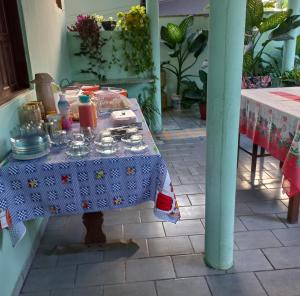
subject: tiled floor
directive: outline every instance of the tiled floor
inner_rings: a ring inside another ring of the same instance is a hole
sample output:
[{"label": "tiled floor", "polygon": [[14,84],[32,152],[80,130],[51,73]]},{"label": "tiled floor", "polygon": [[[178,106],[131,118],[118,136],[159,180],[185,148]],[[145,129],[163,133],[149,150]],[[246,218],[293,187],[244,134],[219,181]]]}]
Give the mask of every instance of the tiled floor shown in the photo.
[{"label": "tiled floor", "polygon": [[[181,208],[182,220],[176,225],[160,221],[152,214],[153,203],[146,203],[135,208],[105,213],[105,231],[109,239],[132,238],[139,245],[139,249],[118,248],[101,252],[92,251],[70,255],[49,255],[49,251],[56,245],[80,242],[84,236],[84,229],[81,222],[81,217],[76,216],[51,219],[22,291],[22,296],[144,296],[204,296],[208,295],[221,296],[261,296],[265,295],[276,296],[295,296],[300,294],[300,224],[290,225],[286,223],[287,203],[286,197],[281,195],[278,162],[272,158],[267,158],[259,164],[255,177],[251,183],[249,156],[241,152],[238,171],[237,184],[234,267],[226,272],[210,269],[204,264],[205,198],[205,139],[187,139],[178,141],[157,142],[161,152],[167,162]],[[191,112],[185,112],[178,115],[166,114],[165,129],[181,129],[203,126],[202,122]]]}]

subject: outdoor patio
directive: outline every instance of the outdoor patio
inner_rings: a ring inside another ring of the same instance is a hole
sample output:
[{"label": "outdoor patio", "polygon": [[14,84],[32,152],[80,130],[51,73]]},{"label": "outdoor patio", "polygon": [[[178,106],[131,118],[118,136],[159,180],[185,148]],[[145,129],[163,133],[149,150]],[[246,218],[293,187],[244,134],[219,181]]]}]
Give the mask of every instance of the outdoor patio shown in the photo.
[{"label": "outdoor patio", "polygon": [[[157,142],[162,155],[167,162],[180,207],[182,218],[177,225],[160,221],[153,215],[153,203],[146,203],[134,208],[104,213],[105,232],[109,241],[120,239],[133,239],[140,248],[125,248],[121,246],[101,252],[96,250],[87,251],[75,254],[49,255],[55,246],[83,242],[85,231],[80,216],[51,218],[22,290],[22,296],[94,296],[141,295],[145,296],[220,295],[247,295],[251,296],[262,295],[299,295],[300,287],[300,224],[290,225],[286,224],[287,198],[281,194],[279,163],[270,156],[258,164],[254,184],[250,180],[250,157],[241,151],[238,171],[235,228],[235,242],[234,267],[226,272],[208,268],[203,261],[205,222],[205,137],[175,139],[167,141],[160,138]],[[181,113],[167,113],[164,119],[164,128],[170,131],[190,129],[196,130],[204,125],[196,113],[186,111]]]}]

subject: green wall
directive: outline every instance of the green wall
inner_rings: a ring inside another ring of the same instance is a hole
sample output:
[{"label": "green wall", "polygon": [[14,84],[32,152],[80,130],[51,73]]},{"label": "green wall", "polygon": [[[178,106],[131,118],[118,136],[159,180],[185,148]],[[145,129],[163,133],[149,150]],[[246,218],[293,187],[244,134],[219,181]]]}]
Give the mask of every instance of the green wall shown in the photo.
[{"label": "green wall", "polygon": [[[29,73],[32,78],[36,72],[48,72],[58,81],[65,77],[70,77],[69,61],[66,44],[65,25],[65,17],[64,12],[57,7],[54,0],[20,0],[20,10],[23,15],[23,28],[25,40],[27,44],[27,52]],[[11,247],[10,239],[6,230],[0,233],[0,296],[10,296],[20,288],[15,285],[19,284],[26,275],[23,271],[32,256],[40,237],[44,220],[40,219],[26,223],[27,227],[27,233],[24,239],[14,248]],[[33,90],[28,90],[11,101],[7,104],[0,106],[0,160],[9,150],[9,130],[14,126],[18,124],[18,119],[17,108],[26,100],[33,100],[35,93]]]},{"label": "green wall", "polygon": [[66,14],[66,18],[67,24],[72,24],[76,18],[77,15],[82,14],[89,14],[96,13],[100,15],[107,17],[111,16],[116,15],[116,13],[120,11],[129,10],[132,5],[136,5],[141,2],[138,0],[124,0],[120,1],[104,0],[65,0]]}]

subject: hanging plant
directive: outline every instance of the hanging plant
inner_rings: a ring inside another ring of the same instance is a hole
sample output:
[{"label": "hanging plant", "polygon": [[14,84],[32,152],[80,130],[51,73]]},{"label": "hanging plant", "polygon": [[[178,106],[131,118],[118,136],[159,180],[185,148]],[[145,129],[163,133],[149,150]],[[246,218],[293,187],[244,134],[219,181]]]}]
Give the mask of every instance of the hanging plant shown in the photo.
[{"label": "hanging plant", "polygon": [[103,73],[104,69],[104,65],[106,61],[103,56],[102,50],[104,45],[106,44],[106,40],[102,37],[100,28],[96,19],[94,16],[86,15],[78,15],[77,18],[76,23],[68,28],[69,31],[79,33],[76,37],[80,39],[80,51],[74,55],[78,56],[83,56],[88,58],[88,68],[80,70],[82,74],[83,73],[92,74],[96,76],[98,80],[105,80],[106,78]]},{"label": "hanging plant", "polygon": [[123,48],[126,62],[124,66],[125,71],[132,72],[137,75],[144,74],[152,75],[154,65],[152,57],[152,46],[150,32],[149,18],[146,12],[145,7],[138,5],[133,7],[127,12],[120,12],[117,14],[118,18],[117,27],[120,31],[120,36],[123,42]]},{"label": "hanging plant", "polygon": [[[154,65],[152,53],[152,46],[150,28],[150,21],[144,6],[137,5],[132,7],[128,12],[119,12],[117,15],[118,19],[117,24],[117,28],[120,32],[120,37],[123,42],[123,46],[122,46],[125,64],[121,65],[119,62],[119,66],[123,66],[124,70],[134,74],[138,76],[143,75],[147,77],[153,78],[153,82],[151,82],[150,87],[143,90],[143,93],[139,95],[138,100],[147,123],[151,127],[154,121],[155,114],[159,114],[159,110],[155,106],[155,101],[156,87],[155,82],[157,78],[153,75]],[[116,48],[113,48],[113,60],[116,55],[114,55]],[[118,64],[119,61],[116,57],[115,60]]]}]

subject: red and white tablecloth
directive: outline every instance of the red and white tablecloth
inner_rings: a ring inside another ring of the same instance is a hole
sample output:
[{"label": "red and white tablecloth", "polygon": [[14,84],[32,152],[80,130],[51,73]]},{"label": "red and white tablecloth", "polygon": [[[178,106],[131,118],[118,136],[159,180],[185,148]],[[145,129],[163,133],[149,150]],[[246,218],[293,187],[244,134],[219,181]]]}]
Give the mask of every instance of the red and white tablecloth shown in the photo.
[{"label": "red and white tablecloth", "polygon": [[242,90],[240,120],[240,132],[250,138],[256,144],[264,148],[275,158],[283,162],[282,172],[284,177],[283,180],[283,190],[291,197],[300,193],[300,87],[290,87],[288,88],[278,88],[248,89]]}]

